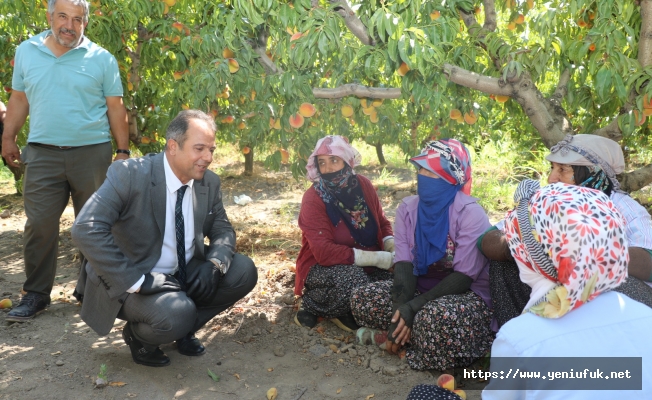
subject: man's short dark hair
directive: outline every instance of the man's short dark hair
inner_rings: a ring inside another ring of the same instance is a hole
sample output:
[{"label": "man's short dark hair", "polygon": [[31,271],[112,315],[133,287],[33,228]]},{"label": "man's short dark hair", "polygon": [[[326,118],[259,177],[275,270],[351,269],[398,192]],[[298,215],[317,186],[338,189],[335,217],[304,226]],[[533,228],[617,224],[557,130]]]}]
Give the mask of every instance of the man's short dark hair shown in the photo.
[{"label": "man's short dark hair", "polygon": [[206,122],[214,134],[216,131],[216,125],[214,119],[207,114],[199,110],[183,110],[172,120],[166,132],[166,139],[169,143],[170,140],[175,140],[182,149],[184,143],[187,138],[187,132],[190,119],[196,119],[201,120]]}]

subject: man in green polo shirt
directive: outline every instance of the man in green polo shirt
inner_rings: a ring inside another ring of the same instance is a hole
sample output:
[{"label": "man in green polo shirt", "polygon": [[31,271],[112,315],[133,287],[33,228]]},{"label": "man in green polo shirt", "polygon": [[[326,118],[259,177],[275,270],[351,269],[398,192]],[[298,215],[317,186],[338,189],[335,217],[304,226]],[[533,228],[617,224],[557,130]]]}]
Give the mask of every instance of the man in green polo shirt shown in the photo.
[{"label": "man in green polo shirt", "polygon": [[[8,314],[6,320],[19,322],[31,319],[49,304],[57,265],[60,218],[71,196],[76,216],[88,199],[103,182],[112,157],[111,133],[115,139],[118,150],[115,159],[124,159],[129,157],[129,147],[127,115],[122,100],[123,91],[116,58],[84,36],[84,30],[88,23],[89,7],[86,0],[49,0],[47,16],[51,29],[22,42],[16,51],[12,85],[13,90],[8,104],[2,143],[2,155],[10,165],[16,166],[21,161],[25,165],[24,190],[24,205],[27,218],[24,235],[24,260],[27,279],[23,285],[24,294],[19,305]],[[28,143],[21,154],[16,144],[16,136],[30,115]]]}]

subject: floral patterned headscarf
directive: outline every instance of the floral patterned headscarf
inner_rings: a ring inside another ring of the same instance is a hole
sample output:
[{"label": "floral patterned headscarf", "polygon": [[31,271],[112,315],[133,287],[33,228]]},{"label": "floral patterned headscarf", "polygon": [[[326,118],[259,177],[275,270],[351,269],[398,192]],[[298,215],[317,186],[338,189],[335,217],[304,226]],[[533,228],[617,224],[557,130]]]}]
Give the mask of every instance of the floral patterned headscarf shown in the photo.
[{"label": "floral patterned headscarf", "polygon": [[361,156],[359,152],[349,144],[349,140],[344,137],[337,135],[328,135],[318,141],[314,150],[308,159],[307,168],[307,178],[312,182],[319,180],[320,176],[318,165],[316,163],[317,156],[322,155],[333,155],[340,158],[353,169],[361,163]]},{"label": "floral patterned headscarf", "polygon": [[[313,187],[325,204],[327,214],[333,225],[337,226],[341,220],[347,227],[352,237],[356,243],[365,247],[372,247],[377,245],[378,239],[378,225],[367,204],[362,187],[352,167],[360,164],[361,155],[350,145],[346,139],[340,136],[327,136],[318,141],[315,149],[311,155],[307,166],[309,179],[313,180]],[[320,173],[316,158],[321,155],[333,155],[342,159],[345,163],[345,167],[338,171],[325,174]]]},{"label": "floral patterned headscarf", "polygon": [[561,183],[552,184],[540,189],[537,181],[526,180],[520,183],[515,195],[516,209],[509,212],[505,221],[505,231],[510,250],[519,267],[521,280],[532,287],[532,294],[524,310],[546,318],[558,318],[607,291],[619,286],[627,276],[627,267],[629,258],[623,217],[605,194],[597,190]]}]

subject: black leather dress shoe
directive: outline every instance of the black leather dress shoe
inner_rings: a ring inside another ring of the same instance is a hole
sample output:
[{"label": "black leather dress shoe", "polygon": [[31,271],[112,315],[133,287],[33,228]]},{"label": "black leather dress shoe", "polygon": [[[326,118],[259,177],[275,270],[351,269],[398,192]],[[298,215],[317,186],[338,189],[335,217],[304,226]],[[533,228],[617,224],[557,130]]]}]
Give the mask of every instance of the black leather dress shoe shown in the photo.
[{"label": "black leather dress shoe", "polygon": [[144,348],[141,342],[137,340],[134,336],[129,322],[127,322],[123,329],[122,335],[124,340],[130,349],[132,357],[135,363],[147,366],[156,367],[162,367],[170,364],[170,360],[158,346],[154,351],[149,351]]},{"label": "black leather dress shoe", "polygon": [[50,304],[50,300],[49,296],[45,296],[34,292],[27,292],[22,298],[18,306],[12,309],[8,314],[5,321],[12,322],[23,322],[31,319],[41,312]]},{"label": "black leather dress shoe", "polygon": [[183,338],[177,340],[176,342],[179,353],[188,356],[198,356],[204,354],[205,348],[201,343],[194,335],[190,333]]}]

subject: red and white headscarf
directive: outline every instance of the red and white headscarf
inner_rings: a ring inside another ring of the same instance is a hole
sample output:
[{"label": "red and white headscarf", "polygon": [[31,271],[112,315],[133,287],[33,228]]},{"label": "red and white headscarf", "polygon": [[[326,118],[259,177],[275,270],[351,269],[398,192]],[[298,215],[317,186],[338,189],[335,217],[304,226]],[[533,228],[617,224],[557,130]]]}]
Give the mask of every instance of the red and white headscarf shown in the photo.
[{"label": "red and white headscarf", "polygon": [[558,318],[607,291],[619,286],[627,276],[629,258],[624,219],[607,196],[601,191],[557,182],[538,190],[538,182],[527,180],[520,183],[515,196],[517,208],[509,212],[505,221],[505,231],[510,250],[519,267],[521,280],[532,287],[531,297],[524,310],[546,318]]},{"label": "red and white headscarf", "polygon": [[337,135],[328,135],[318,141],[314,150],[308,159],[307,168],[307,178],[313,182],[319,179],[320,175],[318,166],[315,163],[316,156],[323,155],[333,155],[339,157],[353,169],[354,168],[361,163],[361,156],[359,152],[349,144],[349,140],[344,137]]}]

